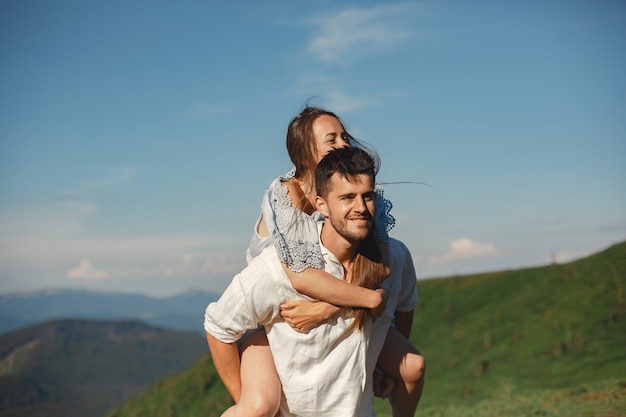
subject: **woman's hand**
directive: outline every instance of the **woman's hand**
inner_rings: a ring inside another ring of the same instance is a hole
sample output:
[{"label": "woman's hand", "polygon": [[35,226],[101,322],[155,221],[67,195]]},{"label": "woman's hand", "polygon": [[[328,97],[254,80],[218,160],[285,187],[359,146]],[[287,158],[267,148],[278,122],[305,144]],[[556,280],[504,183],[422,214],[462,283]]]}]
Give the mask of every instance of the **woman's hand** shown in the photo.
[{"label": "woman's hand", "polygon": [[374,290],[379,293],[381,296],[382,301],[378,307],[374,309],[370,309],[370,313],[372,317],[372,320],[375,320],[382,315],[386,307],[387,300],[389,295],[384,289],[380,288]]},{"label": "woman's hand", "polygon": [[341,308],[325,302],[319,301],[292,300],[285,302],[280,305],[280,312],[283,319],[295,329],[300,332],[306,332],[322,323],[341,310]]}]

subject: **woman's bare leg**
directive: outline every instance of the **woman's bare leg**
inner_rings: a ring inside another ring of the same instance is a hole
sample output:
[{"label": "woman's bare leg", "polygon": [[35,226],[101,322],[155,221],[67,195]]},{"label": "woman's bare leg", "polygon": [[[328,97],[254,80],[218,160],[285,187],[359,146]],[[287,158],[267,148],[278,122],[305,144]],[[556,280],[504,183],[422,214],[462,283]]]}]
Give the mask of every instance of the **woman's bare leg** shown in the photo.
[{"label": "woman's bare leg", "polygon": [[392,413],[394,417],[413,417],[419,403],[422,393],[424,384],[425,362],[423,357],[420,353],[395,327],[391,326],[378,359],[377,365],[385,374],[390,375],[396,380],[397,384],[395,390],[390,394],[389,398],[392,409]]},{"label": "woman's bare leg", "polygon": [[240,401],[222,414],[223,417],[274,417],[278,411],[281,399],[281,385],[276,371],[272,355],[264,329],[258,329],[247,337],[241,348],[241,394]]}]

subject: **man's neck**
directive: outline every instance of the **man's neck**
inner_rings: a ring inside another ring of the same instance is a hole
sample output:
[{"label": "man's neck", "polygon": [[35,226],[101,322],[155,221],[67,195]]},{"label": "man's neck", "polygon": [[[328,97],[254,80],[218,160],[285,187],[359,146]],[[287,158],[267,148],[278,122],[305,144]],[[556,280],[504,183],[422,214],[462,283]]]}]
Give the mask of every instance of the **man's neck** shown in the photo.
[{"label": "man's neck", "polygon": [[352,242],[337,234],[333,227],[323,224],[320,236],[321,242],[330,252],[334,254],[337,259],[344,267],[346,271],[350,271],[358,246],[358,242]]}]

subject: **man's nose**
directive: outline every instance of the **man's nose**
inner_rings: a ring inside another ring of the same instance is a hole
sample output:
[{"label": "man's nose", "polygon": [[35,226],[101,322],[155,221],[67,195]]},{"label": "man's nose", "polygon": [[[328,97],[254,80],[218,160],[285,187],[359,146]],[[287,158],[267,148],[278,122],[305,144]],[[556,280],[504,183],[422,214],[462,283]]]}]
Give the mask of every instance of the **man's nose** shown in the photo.
[{"label": "man's nose", "polygon": [[366,211],[367,210],[367,206],[363,197],[358,197],[360,198],[356,198],[355,201],[354,210],[360,213],[362,213]]}]

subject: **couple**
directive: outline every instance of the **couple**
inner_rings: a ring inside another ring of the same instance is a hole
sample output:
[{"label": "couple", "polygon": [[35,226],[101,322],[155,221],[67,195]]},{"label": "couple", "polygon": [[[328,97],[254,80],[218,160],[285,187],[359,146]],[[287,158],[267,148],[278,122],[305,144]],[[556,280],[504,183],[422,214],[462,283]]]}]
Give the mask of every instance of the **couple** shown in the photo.
[{"label": "couple", "polygon": [[[376,166],[370,155],[357,147],[334,114],[315,108],[308,108],[293,120],[288,132],[287,143],[296,170],[268,190],[261,220],[250,248],[253,258],[247,268],[235,277],[218,302],[210,304],[205,313],[205,328],[216,368],[236,403],[225,415],[274,415],[279,407],[282,415],[341,416],[373,416],[372,399],[375,371],[392,376],[395,381],[390,398],[395,416],[413,415],[421,394],[423,379],[423,359],[408,340],[416,297],[414,269],[409,252],[401,242],[390,239],[384,248],[391,275],[385,280],[388,270],[369,283],[384,290],[386,303],[380,303],[380,292],[346,283],[359,281],[360,277],[352,274],[371,235],[385,235],[389,220],[384,228],[371,229],[385,222],[386,209],[376,210],[384,200],[375,187],[374,179]],[[311,302],[311,297],[340,305],[376,308],[376,321],[366,317],[357,325],[352,309],[342,309],[323,302]],[[294,274],[293,258],[299,256],[292,241],[305,249],[320,267],[311,268],[308,260]],[[285,201],[298,208],[287,223],[284,219]],[[323,223],[311,222],[309,214],[316,209],[325,218]],[[268,245],[265,230],[271,230],[274,246]],[[306,170],[319,163],[314,175],[306,175]],[[294,224],[300,236],[284,228]],[[260,324],[265,328],[260,330],[244,333]],[[257,255],[253,252],[263,246],[270,246]],[[299,163],[298,158],[309,159],[309,165]],[[314,233],[318,241],[310,242],[310,233]],[[383,377],[380,381],[383,386],[391,380]],[[388,327],[395,317],[395,326]],[[303,331],[295,332],[290,325]]]}]

